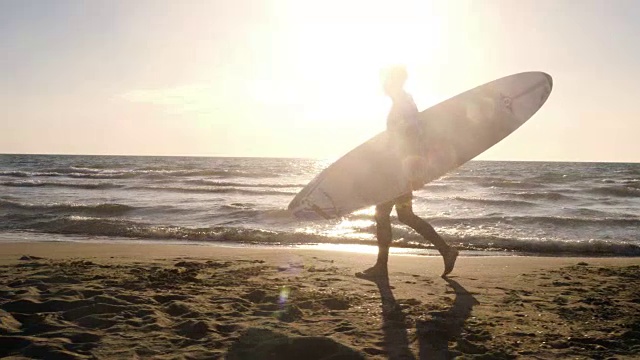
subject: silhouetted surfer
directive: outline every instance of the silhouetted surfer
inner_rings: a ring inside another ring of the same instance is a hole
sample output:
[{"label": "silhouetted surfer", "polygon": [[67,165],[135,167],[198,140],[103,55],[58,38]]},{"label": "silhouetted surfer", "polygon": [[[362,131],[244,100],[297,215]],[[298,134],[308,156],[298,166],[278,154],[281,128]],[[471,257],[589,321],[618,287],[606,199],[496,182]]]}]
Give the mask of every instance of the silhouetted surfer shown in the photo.
[{"label": "silhouetted surfer", "polygon": [[[390,97],[393,103],[387,118],[387,130],[389,134],[391,151],[398,151],[403,159],[403,168],[407,173],[410,184],[412,190],[418,189],[425,184],[419,180],[421,164],[424,160],[422,148],[422,128],[419,124],[419,112],[411,96],[403,89],[408,76],[405,66],[392,66],[381,71],[381,81],[385,94]],[[371,280],[380,277],[386,277],[388,273],[388,256],[392,238],[390,214],[395,204],[398,220],[412,228],[435,246],[444,259],[444,271],[442,275],[444,277],[453,270],[458,254],[457,250],[446,243],[439,235],[430,224],[414,214],[412,210],[412,192],[408,193],[388,202],[377,205],[375,215],[378,246],[379,250],[376,265],[362,272],[356,273],[357,277]]]}]

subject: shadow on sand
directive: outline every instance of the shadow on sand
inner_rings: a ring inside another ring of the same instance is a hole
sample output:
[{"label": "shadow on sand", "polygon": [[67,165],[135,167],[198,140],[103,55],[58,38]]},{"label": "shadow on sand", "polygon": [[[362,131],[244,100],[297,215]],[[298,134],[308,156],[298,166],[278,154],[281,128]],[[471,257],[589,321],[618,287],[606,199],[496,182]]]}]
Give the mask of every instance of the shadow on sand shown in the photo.
[{"label": "shadow on sand", "polygon": [[[436,360],[453,358],[456,354],[449,351],[448,342],[459,337],[463,329],[464,323],[471,313],[473,306],[478,304],[477,300],[462,286],[457,282],[448,278],[444,280],[455,290],[455,299],[453,305],[445,311],[430,312],[431,320],[417,320],[415,325],[417,339],[419,343],[419,359],[425,359]],[[382,307],[382,327],[384,334],[385,349],[389,359],[395,360],[404,359],[416,359],[410,348],[406,327],[407,319],[400,306],[396,301],[390,286],[388,277],[377,279],[375,282],[380,292]]]}]

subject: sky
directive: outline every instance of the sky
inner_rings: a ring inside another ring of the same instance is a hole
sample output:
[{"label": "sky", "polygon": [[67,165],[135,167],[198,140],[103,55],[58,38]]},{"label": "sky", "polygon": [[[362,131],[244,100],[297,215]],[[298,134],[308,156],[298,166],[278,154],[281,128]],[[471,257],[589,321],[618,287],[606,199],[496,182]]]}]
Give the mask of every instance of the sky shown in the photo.
[{"label": "sky", "polygon": [[121,0],[0,0],[0,153],[241,156],[336,158],[384,129],[389,105],[379,86],[379,69],[387,64],[404,63],[411,73],[407,87],[421,110],[498,77],[525,71],[545,71],[554,77],[554,88],[548,101],[530,121],[477,159],[491,160],[592,161],[640,162],[640,20],[640,2],[632,0],[600,1],[547,0],[491,1],[259,0],[213,0],[209,1]]}]

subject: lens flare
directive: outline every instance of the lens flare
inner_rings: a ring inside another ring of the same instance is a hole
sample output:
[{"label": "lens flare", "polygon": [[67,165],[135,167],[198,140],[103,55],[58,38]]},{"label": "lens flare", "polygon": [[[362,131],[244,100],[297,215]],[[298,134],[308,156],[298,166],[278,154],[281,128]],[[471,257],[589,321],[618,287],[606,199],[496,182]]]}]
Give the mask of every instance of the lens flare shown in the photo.
[{"label": "lens flare", "polygon": [[280,307],[284,307],[286,304],[288,300],[290,292],[290,288],[288,286],[284,286],[280,288],[279,298],[278,302],[279,302]]}]

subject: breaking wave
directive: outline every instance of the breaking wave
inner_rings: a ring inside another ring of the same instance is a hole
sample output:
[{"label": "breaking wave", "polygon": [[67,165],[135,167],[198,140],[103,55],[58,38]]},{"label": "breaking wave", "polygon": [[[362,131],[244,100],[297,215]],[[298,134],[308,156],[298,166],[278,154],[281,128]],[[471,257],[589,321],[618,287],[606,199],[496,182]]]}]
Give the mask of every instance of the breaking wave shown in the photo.
[{"label": "breaking wave", "polygon": [[27,181],[20,181],[0,182],[0,185],[10,187],[49,187],[66,188],[85,189],[90,190],[113,189],[123,188],[125,185],[104,182],[102,183],[73,183],[51,182],[44,182],[38,181],[31,180]]},{"label": "breaking wave", "polygon": [[103,203],[94,205],[78,204],[46,204],[44,205],[20,203],[15,201],[5,200],[0,199],[0,209],[4,209],[12,211],[19,211],[21,210],[35,213],[42,212],[52,212],[56,214],[75,213],[100,215],[113,216],[122,215],[140,208],[127,205],[112,203]]},{"label": "breaking wave", "polygon": [[[193,228],[177,226],[163,226],[141,223],[128,220],[106,219],[82,216],[69,216],[37,221],[31,217],[32,229],[42,232],[55,234],[97,236],[153,240],[183,240],[203,242],[237,243],[267,245],[294,245],[327,243],[340,244],[360,244],[375,245],[375,241],[326,236],[314,234],[271,231],[221,226]],[[632,244],[603,241],[588,241],[532,240],[517,239],[492,236],[447,236],[447,241],[462,249],[488,251],[500,251],[527,254],[552,255],[640,256],[640,246]],[[432,248],[432,246],[419,241],[399,239],[395,241],[394,246],[413,248]],[[16,214],[10,216],[15,224]]]}]

